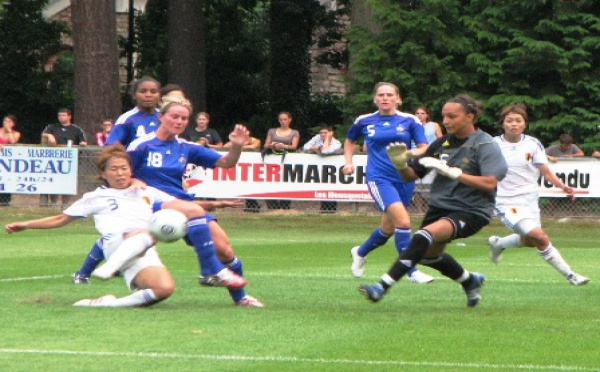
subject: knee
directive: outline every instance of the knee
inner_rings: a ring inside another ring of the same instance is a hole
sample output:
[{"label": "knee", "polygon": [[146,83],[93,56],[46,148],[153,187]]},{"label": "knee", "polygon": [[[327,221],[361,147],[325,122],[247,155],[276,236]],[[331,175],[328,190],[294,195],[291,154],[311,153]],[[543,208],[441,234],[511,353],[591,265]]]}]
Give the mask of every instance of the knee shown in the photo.
[{"label": "knee", "polygon": [[158,301],[161,301],[166,299],[170,297],[175,291],[175,285],[174,281],[170,280],[171,281],[165,281],[160,283],[154,287],[152,289]]}]

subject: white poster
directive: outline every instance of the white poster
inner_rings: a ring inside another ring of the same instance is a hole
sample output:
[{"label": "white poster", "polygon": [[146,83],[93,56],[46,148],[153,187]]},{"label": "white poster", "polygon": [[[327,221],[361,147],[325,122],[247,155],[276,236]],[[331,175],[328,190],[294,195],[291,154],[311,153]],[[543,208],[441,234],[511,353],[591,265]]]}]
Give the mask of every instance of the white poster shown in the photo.
[{"label": "white poster", "polygon": [[[190,192],[198,197],[221,198],[276,199],[332,201],[372,202],[366,183],[366,155],[354,155],[355,173],[349,176],[343,175],[342,170],[345,163],[343,155],[328,156],[322,157],[317,155],[293,153],[283,155],[266,155],[264,160],[259,152],[243,152],[236,167],[229,169],[206,169],[198,167],[191,169],[185,182]],[[557,163],[551,163],[550,168],[568,185],[576,189],[576,197],[600,197],[600,161],[593,158],[561,160]],[[564,197],[562,190],[556,188],[544,179],[540,179],[540,195],[544,197]]]},{"label": "white poster", "polygon": [[52,194],[75,195],[77,191],[78,161],[78,152],[77,148],[57,147],[17,146],[5,146],[0,152],[0,192],[23,194]]}]

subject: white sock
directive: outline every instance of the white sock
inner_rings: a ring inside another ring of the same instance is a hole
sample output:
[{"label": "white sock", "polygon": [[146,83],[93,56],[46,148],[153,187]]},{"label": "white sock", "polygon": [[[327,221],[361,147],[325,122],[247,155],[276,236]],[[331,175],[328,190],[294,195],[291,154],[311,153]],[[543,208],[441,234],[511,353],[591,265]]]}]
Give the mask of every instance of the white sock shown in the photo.
[{"label": "white sock", "polygon": [[105,301],[103,301],[98,305],[101,307],[134,307],[150,305],[156,302],[156,297],[154,293],[151,289],[145,289],[143,290],[137,291],[128,296]]},{"label": "white sock", "polygon": [[497,240],[497,245],[501,248],[516,248],[521,247],[521,236],[518,234],[512,234],[505,237],[502,237]]},{"label": "white sock", "polygon": [[567,278],[572,272],[570,267],[562,257],[559,251],[550,243],[548,247],[543,251],[537,251],[543,259],[560,273]]},{"label": "white sock", "polygon": [[153,239],[148,233],[141,233],[126,239],[110,256],[105,263],[93,272],[92,275],[105,279],[107,279],[111,277],[118,271],[130,260],[144,252],[149,248],[153,246]]},{"label": "white sock", "polygon": [[462,283],[466,281],[466,280],[470,278],[470,272],[465,269],[463,269],[463,272],[459,278],[454,281],[461,283]]}]

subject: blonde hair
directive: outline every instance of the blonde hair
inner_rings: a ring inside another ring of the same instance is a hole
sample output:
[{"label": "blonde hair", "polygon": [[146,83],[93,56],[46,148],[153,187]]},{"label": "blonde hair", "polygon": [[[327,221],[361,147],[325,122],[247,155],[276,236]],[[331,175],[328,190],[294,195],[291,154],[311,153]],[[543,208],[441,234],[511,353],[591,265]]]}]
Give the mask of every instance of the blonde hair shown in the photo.
[{"label": "blonde hair", "polygon": [[174,105],[180,105],[186,107],[191,112],[193,111],[190,101],[177,95],[166,95],[161,98],[161,102],[160,113],[165,114],[170,107]]}]

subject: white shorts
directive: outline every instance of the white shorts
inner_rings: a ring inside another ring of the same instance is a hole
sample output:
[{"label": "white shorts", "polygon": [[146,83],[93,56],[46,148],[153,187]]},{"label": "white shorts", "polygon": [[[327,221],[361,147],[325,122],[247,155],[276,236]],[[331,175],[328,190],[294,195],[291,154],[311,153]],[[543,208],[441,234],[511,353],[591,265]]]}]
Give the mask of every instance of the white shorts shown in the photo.
[{"label": "white shorts", "polygon": [[[132,291],[137,289],[133,283],[132,283],[138,273],[142,270],[149,267],[163,267],[165,266],[160,259],[156,250],[155,247],[148,248],[143,255],[135,257],[127,262],[123,267],[124,268],[120,271],[128,288]],[[120,235],[103,242],[103,249],[105,258],[108,259],[113,252],[122,244],[124,240],[122,234],[118,234]]]},{"label": "white shorts", "polygon": [[516,233],[521,234],[527,234],[536,227],[541,227],[541,222],[540,211],[538,203],[538,195],[536,195],[513,197],[515,198],[507,198],[497,197],[496,200],[495,213],[507,227]]}]

